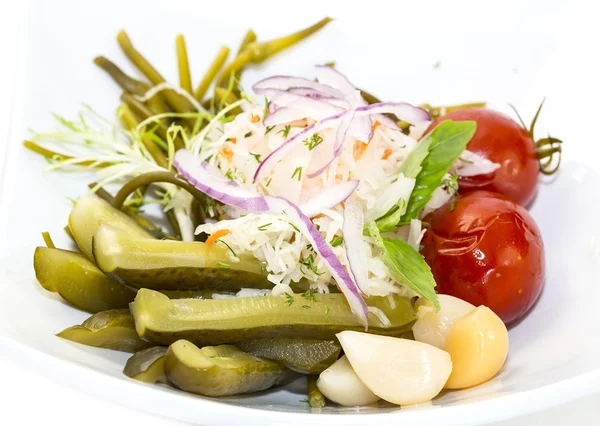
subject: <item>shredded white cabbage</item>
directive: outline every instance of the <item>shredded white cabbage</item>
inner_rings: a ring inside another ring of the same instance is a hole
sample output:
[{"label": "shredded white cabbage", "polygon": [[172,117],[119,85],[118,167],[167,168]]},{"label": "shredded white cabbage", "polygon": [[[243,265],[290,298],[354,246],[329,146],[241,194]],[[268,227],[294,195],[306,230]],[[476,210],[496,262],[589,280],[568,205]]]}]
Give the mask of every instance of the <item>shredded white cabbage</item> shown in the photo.
[{"label": "shredded white cabbage", "polygon": [[[329,157],[335,143],[335,129],[326,129],[299,144],[277,164],[265,179],[255,184],[256,189],[262,193],[284,197],[296,204],[302,203],[330,185],[356,179],[361,182],[353,195],[365,211],[365,221],[372,221],[385,214],[402,199],[408,200],[416,181],[397,174],[397,170],[407,156],[417,145],[417,141],[427,126],[411,128],[411,136],[377,123],[370,141],[361,141],[349,136],[341,153],[320,176],[309,178],[310,171],[318,170]],[[336,285],[327,268],[305,238],[282,216],[267,214],[247,214],[239,209],[230,207],[225,210],[232,218],[199,226],[195,232],[211,234],[223,228],[231,232],[222,238],[236,253],[251,254],[265,264],[269,281],[273,283],[272,295],[292,292],[290,285],[304,279],[311,283],[311,288],[321,292],[329,292],[329,286]],[[285,141],[315,121],[304,119],[284,125],[265,127],[263,123],[264,107],[248,102],[246,111],[238,115],[230,122],[214,120],[202,139],[198,138],[190,144],[199,148],[200,157],[219,169],[226,177],[251,186],[259,164]],[[382,296],[395,294],[413,297],[415,293],[389,277],[388,269],[378,257],[379,251],[368,236],[364,236],[370,294]],[[342,237],[343,207],[338,205],[313,218],[313,223],[331,245],[335,254],[344,266],[348,268]],[[417,251],[424,232],[420,220],[413,220],[409,226],[403,226],[394,231],[394,237],[409,242]],[[435,191],[424,212],[432,211],[448,201],[454,192],[445,183]],[[476,158],[467,154],[469,161],[484,164]]]}]

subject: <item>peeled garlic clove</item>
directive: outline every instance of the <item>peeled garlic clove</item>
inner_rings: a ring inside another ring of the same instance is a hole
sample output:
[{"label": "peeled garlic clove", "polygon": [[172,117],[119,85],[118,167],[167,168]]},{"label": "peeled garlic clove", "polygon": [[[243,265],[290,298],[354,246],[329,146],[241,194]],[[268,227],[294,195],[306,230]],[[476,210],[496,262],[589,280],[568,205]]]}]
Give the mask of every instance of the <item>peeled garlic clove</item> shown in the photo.
[{"label": "peeled garlic clove", "polygon": [[478,385],[492,378],[500,369],[504,363],[508,352],[508,333],[504,322],[491,310],[484,306],[480,306],[462,318],[458,319],[451,328],[445,350],[450,354],[453,365],[452,373],[445,387],[449,389],[460,389]]},{"label": "peeled garlic clove", "polygon": [[446,345],[449,332],[456,320],[464,316],[468,313],[476,309],[474,305],[453,296],[439,294],[438,297],[440,305],[440,311],[436,312],[431,302],[425,299],[419,299],[416,305],[418,319],[415,323],[412,330],[415,340],[432,345],[440,349],[444,349]]},{"label": "peeled garlic clove", "polygon": [[431,400],[440,392],[449,377],[452,370],[452,363],[447,353],[431,345],[411,340],[351,331],[342,331],[337,336],[352,367],[362,382],[376,395],[389,402],[401,405],[417,404]]},{"label": "peeled garlic clove", "polygon": [[334,402],[344,406],[354,406],[369,405],[377,402],[380,398],[368,389],[359,378],[352,368],[346,356],[343,356],[328,368],[321,373],[317,381],[317,386],[319,390],[325,397]]}]

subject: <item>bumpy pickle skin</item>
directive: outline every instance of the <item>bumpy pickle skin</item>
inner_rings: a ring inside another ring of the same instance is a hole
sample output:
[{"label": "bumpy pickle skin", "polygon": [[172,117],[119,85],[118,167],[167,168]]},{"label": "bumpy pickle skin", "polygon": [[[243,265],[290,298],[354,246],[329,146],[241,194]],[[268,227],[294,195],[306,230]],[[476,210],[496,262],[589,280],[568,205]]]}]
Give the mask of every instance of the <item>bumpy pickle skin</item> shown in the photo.
[{"label": "bumpy pickle skin", "polygon": [[129,377],[136,380],[151,384],[158,383],[167,383],[166,377],[164,371],[164,366],[165,356],[168,348],[163,346],[155,346],[135,353],[132,357],[129,358],[124,368],[123,373]]},{"label": "bumpy pickle skin", "polygon": [[266,273],[261,263],[250,256],[240,256],[234,259],[226,245],[216,243],[209,245],[199,242],[189,242],[143,239],[136,239],[109,226],[103,225],[95,235],[93,252],[98,266],[103,272],[132,288],[149,288],[157,290],[192,290],[213,289],[220,292],[236,292],[243,288],[256,288],[269,289],[273,286],[266,278]]},{"label": "bumpy pickle skin", "polygon": [[[364,327],[351,311],[343,294],[318,294],[308,301],[299,294],[294,295],[220,299],[215,300],[189,299],[171,300],[166,296],[158,292],[141,288],[130,308],[135,320],[136,328],[140,336],[158,344],[169,344],[183,338],[201,346],[240,342],[246,340],[269,338],[298,338],[334,340],[335,334],[343,330],[364,331]],[[390,326],[385,328],[374,314],[369,315],[369,333],[398,336],[410,330],[415,319],[414,309],[409,299],[393,295],[396,307],[391,309],[388,297],[370,297],[366,299],[367,304],[381,309],[387,316],[390,321]]]},{"label": "bumpy pickle skin", "polygon": [[283,383],[293,377],[294,373],[277,363],[248,354],[235,346],[229,345],[198,347],[186,340],[179,340],[170,346],[165,357],[164,369],[168,382],[172,385],[184,391],[201,395],[215,397],[237,395],[265,390]]},{"label": "bumpy pickle skin", "polygon": [[135,292],[118,283],[104,274],[89,260],[83,254],[55,248],[37,247],[34,254],[34,268],[37,280],[45,290],[58,293],[64,299],[76,307],[91,313],[95,313],[112,309],[127,308],[129,303],[135,299]]},{"label": "bumpy pickle skin", "polygon": [[271,339],[246,340],[235,344],[245,351],[253,355],[272,360],[280,363],[292,370],[304,374],[319,374],[333,364],[339,356],[341,347],[337,341],[333,340],[299,339],[300,338],[275,338]]},{"label": "bumpy pickle skin", "polygon": [[132,317],[127,309],[116,309],[97,313],[86,320],[80,325],[69,327],[56,335],[62,338],[85,345],[114,350],[134,353],[155,345],[141,339],[136,332],[134,323]]}]

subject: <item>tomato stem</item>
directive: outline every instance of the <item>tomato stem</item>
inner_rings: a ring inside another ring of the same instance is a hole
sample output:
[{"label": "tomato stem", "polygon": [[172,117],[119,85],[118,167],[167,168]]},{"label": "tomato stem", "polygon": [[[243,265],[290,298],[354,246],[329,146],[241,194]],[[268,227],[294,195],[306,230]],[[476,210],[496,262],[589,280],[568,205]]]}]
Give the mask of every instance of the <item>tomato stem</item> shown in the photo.
[{"label": "tomato stem", "polygon": [[[534,134],[534,129],[546,98],[544,98],[540,104],[528,129],[522,118],[515,107],[511,104],[509,104],[517,116],[522,126],[529,134],[533,142],[534,140],[536,154],[539,164],[539,169],[542,174],[547,175],[551,175],[557,172],[561,163],[562,151],[562,140],[549,136],[545,138],[535,141]],[[554,159],[556,154],[556,162]]]}]

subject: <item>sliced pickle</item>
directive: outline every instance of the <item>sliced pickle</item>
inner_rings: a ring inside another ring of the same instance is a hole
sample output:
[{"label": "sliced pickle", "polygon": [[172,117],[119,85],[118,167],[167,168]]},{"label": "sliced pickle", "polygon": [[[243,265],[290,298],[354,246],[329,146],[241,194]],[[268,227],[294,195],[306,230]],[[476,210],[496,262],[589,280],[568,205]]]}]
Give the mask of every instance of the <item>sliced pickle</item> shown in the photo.
[{"label": "sliced pickle", "polygon": [[243,288],[254,288],[269,289],[274,286],[266,278],[267,274],[259,261],[249,256],[240,256],[234,259],[226,246],[216,243],[210,245],[200,242],[186,242],[165,240],[135,239],[117,229],[105,225],[100,227],[94,238],[94,256],[99,269],[132,288],[148,288],[158,290],[194,290],[208,288],[221,292],[237,291]]},{"label": "sliced pickle", "polygon": [[[343,294],[318,294],[308,299],[299,294],[293,295],[219,299],[215,300],[191,299],[171,300],[161,293],[141,288],[130,307],[139,335],[151,341],[162,344],[169,344],[181,339],[189,340],[199,345],[213,345],[265,338],[301,338],[325,340],[334,340],[336,333],[345,330],[365,331],[363,327],[351,311]],[[366,298],[367,305],[380,308],[390,321],[389,327],[385,328],[376,316],[369,315],[369,332],[386,335],[400,335],[410,330],[415,319],[414,308],[408,298],[393,296],[395,308],[391,308],[388,297],[374,297]]]},{"label": "sliced pickle", "polygon": [[208,396],[227,396],[255,392],[267,389],[287,381],[294,373],[277,363],[248,354],[235,346],[229,345],[198,347],[186,340],[179,340],[170,346],[165,357],[164,369],[168,382],[179,389],[193,393]]},{"label": "sliced pickle", "polygon": [[166,383],[166,377],[164,371],[164,367],[165,355],[168,348],[164,346],[156,346],[135,353],[132,357],[128,359],[123,371],[124,374],[133,379],[147,383]]},{"label": "sliced pickle", "polygon": [[211,289],[203,289],[201,290],[161,290],[160,292],[166,295],[171,299],[212,299],[215,294],[224,296],[235,297],[235,292],[227,292],[219,291]]},{"label": "sliced pickle", "polygon": [[341,350],[341,346],[336,340],[323,340],[292,338],[274,338],[270,339],[262,339],[245,341],[236,343],[236,346],[253,355],[276,361],[284,365],[290,369],[305,374],[319,374],[333,364],[339,356]]},{"label": "sliced pickle", "polygon": [[109,224],[113,227],[120,230],[131,238],[141,239],[144,238],[153,238],[150,234],[143,229],[132,219],[122,212],[114,208],[107,202],[92,194],[83,197],[78,200],[72,210],[69,217],[69,227],[74,239],[79,247],[86,256],[93,260],[92,245],[93,238],[99,228],[103,224]]},{"label": "sliced pickle", "polygon": [[80,325],[75,326],[68,328],[57,334],[59,337],[79,343],[90,346],[134,353],[155,345],[141,339],[136,332],[133,319],[128,309],[115,309],[94,314]]},{"label": "sliced pickle", "polygon": [[37,247],[34,256],[34,267],[37,280],[46,290],[57,293],[64,299],[78,308],[91,313],[95,313],[112,309],[127,308],[129,303],[135,299],[135,292],[105,275],[83,254],[55,248]]}]

